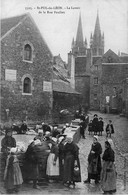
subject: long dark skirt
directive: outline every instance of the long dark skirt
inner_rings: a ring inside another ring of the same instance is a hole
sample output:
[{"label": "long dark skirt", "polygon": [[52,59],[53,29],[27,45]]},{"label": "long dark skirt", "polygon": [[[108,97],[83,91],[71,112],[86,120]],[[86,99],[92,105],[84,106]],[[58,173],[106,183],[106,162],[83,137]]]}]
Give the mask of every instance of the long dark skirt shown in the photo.
[{"label": "long dark skirt", "polygon": [[59,160],[59,175],[60,173],[59,177],[60,181],[63,181],[64,170],[64,166],[62,162],[63,160],[64,159],[60,157]]},{"label": "long dark skirt", "polygon": [[23,170],[23,177],[25,181],[30,180],[34,180],[39,178],[39,171],[38,164],[31,163],[29,162],[25,162]]},{"label": "long dark skirt", "polygon": [[91,179],[100,180],[101,166],[101,159],[99,155],[97,158],[92,158],[90,162],[88,164],[88,173],[89,179]]},{"label": "long dark skirt", "polygon": [[68,156],[67,154],[64,160],[64,174],[63,181],[65,182],[69,181],[69,182],[73,181],[73,177],[74,165],[74,160],[75,160],[73,155],[72,154],[68,154]]},{"label": "long dark skirt", "polygon": [[103,163],[103,167],[101,173],[101,186],[103,191],[106,192],[116,191],[116,173],[115,164],[113,162],[105,161]]},{"label": "long dark skirt", "polygon": [[[68,156],[67,154],[64,160],[64,173],[63,182],[68,182],[66,181],[73,182],[81,182],[81,174],[78,175],[77,178],[74,176],[74,164],[75,160],[73,155],[72,154],[68,154]],[[80,165],[79,160],[78,158],[77,163],[80,170]]]}]

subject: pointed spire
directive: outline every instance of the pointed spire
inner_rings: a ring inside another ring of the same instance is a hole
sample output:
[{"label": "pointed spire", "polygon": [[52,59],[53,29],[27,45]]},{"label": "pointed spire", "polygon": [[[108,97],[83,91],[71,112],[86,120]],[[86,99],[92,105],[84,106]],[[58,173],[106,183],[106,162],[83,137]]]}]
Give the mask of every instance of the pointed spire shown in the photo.
[{"label": "pointed spire", "polygon": [[91,31],[90,39],[94,38],[92,37],[92,33]]},{"label": "pointed spire", "polygon": [[99,18],[99,11],[97,9],[97,13],[96,24],[95,25],[94,36],[99,37],[97,36],[101,35],[100,25]]},{"label": "pointed spire", "polygon": [[95,26],[94,33],[92,39],[90,37],[90,47],[92,48],[93,56],[103,55],[104,53],[104,33],[102,36],[101,33],[99,18],[99,13],[97,9],[97,16]]},{"label": "pointed spire", "polygon": [[73,36],[72,45],[72,49],[74,46],[74,38]]},{"label": "pointed spire", "polygon": [[87,49],[87,40],[85,36],[85,46]]},{"label": "pointed spire", "polygon": [[81,15],[80,13],[79,19],[77,31],[76,40],[76,44],[80,46],[83,46],[83,33],[82,26]]},{"label": "pointed spire", "polygon": [[93,38],[92,33],[91,31],[90,40],[90,47],[92,47]]}]

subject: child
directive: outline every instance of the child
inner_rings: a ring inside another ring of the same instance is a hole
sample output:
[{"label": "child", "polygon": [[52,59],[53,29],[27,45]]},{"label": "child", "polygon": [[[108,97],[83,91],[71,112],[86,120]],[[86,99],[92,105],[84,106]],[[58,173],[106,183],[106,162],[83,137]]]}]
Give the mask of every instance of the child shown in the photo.
[{"label": "child", "polygon": [[106,127],[106,135],[107,133],[106,137],[108,137],[108,134],[110,138],[112,133],[113,135],[114,131],[114,128],[111,120],[109,120],[109,122]]},{"label": "child", "polygon": [[101,135],[102,137],[102,133],[104,130],[104,124],[103,119],[104,118],[100,117],[98,122],[98,126],[99,136]]},{"label": "child", "polygon": [[91,119],[88,125],[88,126],[89,136],[92,131],[93,133],[93,126],[92,121]]},{"label": "child", "polygon": [[5,187],[7,191],[7,193],[9,193],[18,192],[20,187],[20,186],[23,182],[22,174],[20,169],[19,162],[17,158],[16,153],[17,149],[15,148],[11,148],[10,150],[10,154],[9,154],[6,162],[6,166],[4,174],[5,186]]}]

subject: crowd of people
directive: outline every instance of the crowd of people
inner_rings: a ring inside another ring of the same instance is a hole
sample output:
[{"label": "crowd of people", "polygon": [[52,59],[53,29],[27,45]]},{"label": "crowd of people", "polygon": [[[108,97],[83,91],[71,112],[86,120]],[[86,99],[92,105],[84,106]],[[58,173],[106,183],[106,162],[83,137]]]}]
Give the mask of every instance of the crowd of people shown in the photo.
[{"label": "crowd of people", "polygon": [[47,128],[46,127],[47,131],[40,129],[38,131],[38,135],[34,137],[34,139],[29,141],[29,144],[25,152],[24,157],[24,162],[22,170],[23,172],[21,173],[20,167],[18,162],[16,146],[16,140],[12,136],[12,129],[7,129],[5,136],[2,140],[1,145],[1,150],[3,153],[2,160],[4,164],[4,175],[5,187],[8,193],[12,193],[16,192],[20,189],[20,185],[24,182],[28,182],[29,180],[33,180],[33,188],[39,189],[39,187],[37,184],[40,177],[40,163],[41,157],[44,163],[42,168],[45,173],[44,176],[46,180],[50,182],[55,181],[62,181],[63,185],[67,186],[71,188],[75,188],[75,182],[80,182],[81,180],[80,166],[79,155],[79,147],[73,142],[73,138],[71,134],[65,135],[64,132],[65,126],[60,133],[55,126],[52,130]]},{"label": "crowd of people", "polygon": [[[81,170],[79,156],[79,148],[77,144],[73,140],[73,136],[70,134],[65,134],[66,125],[63,127],[61,133],[56,126],[51,129],[49,125],[42,123],[41,128],[38,124],[35,129],[38,133],[33,140],[30,140],[27,148],[24,155],[24,162],[22,170],[20,169],[19,162],[17,157],[16,140],[12,136],[12,128],[6,130],[5,136],[2,140],[1,145],[1,150],[3,154],[2,158],[2,162],[4,167],[4,177],[5,187],[8,193],[13,193],[18,192],[23,182],[29,182],[29,180],[33,180],[33,188],[39,189],[38,183],[40,176],[40,163],[42,162],[44,174],[45,179],[49,182],[54,182],[52,181],[61,182],[65,186],[71,188],[75,188],[75,182],[81,182]],[[98,140],[97,132],[100,132],[99,135],[103,135],[102,134],[104,123],[101,116],[98,121],[98,117],[95,113],[93,120],[88,123],[88,129],[89,133],[94,131],[93,142],[88,157],[88,178],[83,183],[91,183],[91,179],[95,180],[95,184],[101,183],[102,190],[106,193],[112,193],[116,192],[116,181],[115,156],[112,139],[108,138],[114,132],[114,128],[110,120],[106,127],[106,132],[107,138],[105,142],[105,149],[104,153],[101,145]],[[78,116],[76,111],[75,119],[80,117],[80,132],[84,139],[85,130],[87,125],[85,119],[86,117],[82,114]],[[91,127],[94,130],[90,130]],[[89,124],[92,123],[92,126]],[[43,151],[43,153],[40,152]]]},{"label": "crowd of people", "polygon": [[[89,134],[95,133],[93,134],[95,135],[102,136],[102,134],[104,130],[104,122],[102,117],[99,117],[99,119],[97,114],[94,114],[94,117],[92,121],[91,119],[88,125],[88,130]],[[106,131],[106,137],[111,137],[111,136],[114,132],[114,127],[112,123],[112,119],[111,121],[110,119],[105,129]]]}]

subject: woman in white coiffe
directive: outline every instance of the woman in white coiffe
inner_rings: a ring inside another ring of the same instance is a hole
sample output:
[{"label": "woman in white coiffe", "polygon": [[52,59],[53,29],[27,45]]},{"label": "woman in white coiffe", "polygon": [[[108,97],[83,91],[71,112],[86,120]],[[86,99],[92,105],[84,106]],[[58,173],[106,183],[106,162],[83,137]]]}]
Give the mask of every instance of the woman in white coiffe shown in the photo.
[{"label": "woman in white coiffe", "polygon": [[50,151],[50,153],[48,157],[47,162],[46,174],[48,177],[49,181],[54,180],[58,180],[59,178],[59,156],[58,158],[59,153],[59,149],[57,143],[57,138],[53,137],[52,138],[51,143],[49,144],[51,148]]}]

